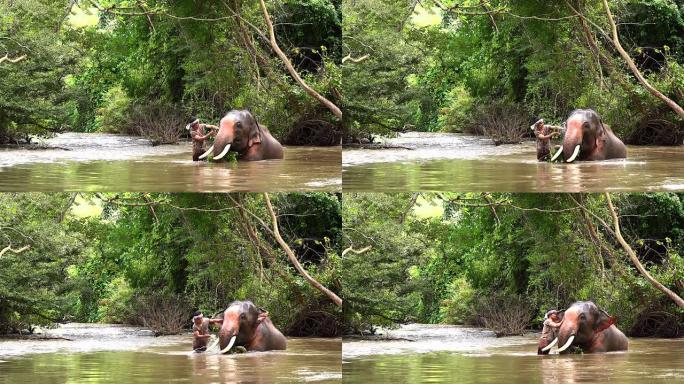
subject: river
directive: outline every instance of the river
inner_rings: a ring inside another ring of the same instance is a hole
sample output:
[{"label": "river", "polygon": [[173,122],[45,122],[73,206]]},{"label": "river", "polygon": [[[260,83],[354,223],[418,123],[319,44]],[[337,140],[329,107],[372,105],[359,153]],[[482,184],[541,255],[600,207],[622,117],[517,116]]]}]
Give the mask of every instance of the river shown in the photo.
[{"label": "river", "polygon": [[192,339],[191,334],[154,337],[150,331],[136,327],[104,324],[86,324],[70,323],[45,332],[52,337],[62,337],[66,339],[44,340],[0,340],[0,383],[139,383],[162,382],[201,383],[298,383],[303,382],[326,383],[338,383],[342,381],[341,370],[341,340],[318,338],[289,338],[287,351],[251,352],[243,354],[221,355],[214,353],[197,354],[191,351]]},{"label": "river", "polygon": [[219,163],[195,162],[191,161],[191,143],[185,142],[174,145],[151,146],[149,140],[137,137],[96,133],[65,133],[44,141],[48,145],[62,149],[0,149],[0,191],[133,191],[156,192],[219,192],[242,191],[265,192],[314,191],[339,191],[341,187],[341,151],[339,147],[305,147],[289,146],[285,148],[285,158],[281,160],[270,160],[255,162]]},{"label": "river", "polygon": [[684,348],[684,339],[669,339],[631,338],[629,351],[598,354],[586,354],[537,356],[536,352],[539,333],[533,333],[522,336],[498,338],[491,332],[482,329],[443,325],[407,324],[399,329],[387,332],[390,337],[402,339],[393,341],[379,340],[343,340],[343,373],[345,383],[398,382],[511,383],[542,383],[547,384],[588,382],[609,383],[684,383],[684,362],[681,357],[681,352]]},{"label": "river", "polygon": [[628,159],[587,162],[577,162],[570,164],[536,162],[536,150],[534,141],[496,146],[490,139],[464,134],[409,132],[394,138],[384,139],[382,143],[409,147],[414,149],[345,149],[342,154],[344,191],[394,191],[445,190],[504,192],[546,192],[667,191],[684,190],[684,147],[642,146],[628,146]]}]

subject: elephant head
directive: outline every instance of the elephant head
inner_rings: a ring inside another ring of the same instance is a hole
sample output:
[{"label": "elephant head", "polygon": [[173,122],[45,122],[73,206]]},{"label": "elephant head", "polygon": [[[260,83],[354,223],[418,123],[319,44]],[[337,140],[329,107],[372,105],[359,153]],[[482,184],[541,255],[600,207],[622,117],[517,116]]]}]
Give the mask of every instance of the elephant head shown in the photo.
[{"label": "elephant head", "polygon": [[586,110],[574,110],[566,121],[566,130],[562,145],[562,152],[566,162],[572,162],[579,157],[581,159],[591,158],[598,150],[602,150],[603,143],[608,139],[609,129],[603,123],[600,116],[593,110],[588,109]]},{"label": "elephant head", "polygon": [[577,302],[565,310],[560,312],[562,323],[559,330],[557,344],[561,346],[557,352],[562,353],[572,346],[576,346],[585,351],[590,351],[596,335],[610,327],[615,323],[615,319],[599,308],[590,300],[585,302]]},{"label": "elephant head", "polygon": [[250,301],[234,301],[223,311],[223,321],[219,333],[219,344],[221,349],[221,353],[226,353],[234,346],[245,346],[250,344],[256,336],[256,331],[259,326],[268,316],[268,312],[256,306]]},{"label": "elephant head", "polygon": [[214,160],[220,160],[231,150],[240,154],[245,153],[251,146],[261,143],[263,131],[251,113],[246,110],[234,110],[229,112],[221,119],[218,133],[212,147],[214,156]]}]

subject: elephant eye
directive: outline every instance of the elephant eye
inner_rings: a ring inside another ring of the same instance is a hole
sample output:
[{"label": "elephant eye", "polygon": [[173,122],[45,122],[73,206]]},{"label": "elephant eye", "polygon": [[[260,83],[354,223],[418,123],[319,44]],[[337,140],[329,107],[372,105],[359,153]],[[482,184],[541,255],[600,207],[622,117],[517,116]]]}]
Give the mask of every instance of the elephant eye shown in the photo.
[{"label": "elephant eye", "polygon": [[242,319],[245,319],[246,317],[246,316],[244,313],[240,315],[241,320]]}]

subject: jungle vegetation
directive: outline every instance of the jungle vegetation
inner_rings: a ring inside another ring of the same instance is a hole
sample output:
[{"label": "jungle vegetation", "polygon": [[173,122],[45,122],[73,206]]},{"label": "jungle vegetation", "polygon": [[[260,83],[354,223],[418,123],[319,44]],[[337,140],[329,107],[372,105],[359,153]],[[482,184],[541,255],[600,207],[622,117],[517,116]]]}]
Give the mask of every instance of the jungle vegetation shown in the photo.
[{"label": "jungle vegetation", "polygon": [[[0,62],[0,144],[24,141],[33,136],[65,131],[127,133],[148,136],[160,144],[177,141],[190,117],[199,116],[204,122],[215,124],[230,109],[248,109],[282,141],[289,144],[339,145],[341,131],[338,118],[314,94],[332,103],[339,99],[341,75],[337,65],[341,59],[341,5],[338,0],[288,0],[245,2],[238,0],[210,2],[194,0],[157,1],[101,0],[0,0]],[[273,25],[275,48],[270,38],[269,23]]]},{"label": "jungle vegetation", "polygon": [[[347,334],[372,333],[379,327],[390,327],[409,322],[476,325],[489,327],[499,335],[521,334],[527,328],[540,326],[546,310],[566,308],[575,301],[591,300],[617,318],[618,327],[631,336],[675,337],[684,335],[684,223],[684,195],[675,193],[633,194],[545,194],[475,193],[353,194],[344,194],[342,214],[344,239],[340,273],[344,300],[344,327]],[[613,210],[618,217],[620,237],[614,224]]]},{"label": "jungle vegetation", "polygon": [[0,333],[30,332],[37,326],[49,326],[57,322],[101,322],[135,324],[149,327],[161,334],[176,333],[191,326],[191,313],[198,309],[209,315],[222,310],[232,301],[248,299],[268,310],[274,323],[287,334],[297,336],[336,336],[339,331],[340,307],[312,285],[297,271],[274,235],[268,203],[272,205],[279,227],[279,234],[306,273],[323,286],[337,293],[340,289],[337,273],[339,264],[338,245],[341,239],[341,195],[321,193],[282,194],[245,194],[53,193],[0,193]]},{"label": "jungle vegetation", "polygon": [[[528,127],[539,117],[556,124],[562,123],[573,109],[594,108],[627,144],[682,145],[684,138],[684,21],[684,0],[569,0],[555,1],[533,0],[344,0],[343,4],[345,19],[343,27],[345,61],[342,66],[344,103],[349,129],[345,142],[366,140],[369,134],[388,134],[407,130],[482,133],[502,142],[517,142],[530,133]],[[613,34],[611,20],[615,23],[617,38]]]}]

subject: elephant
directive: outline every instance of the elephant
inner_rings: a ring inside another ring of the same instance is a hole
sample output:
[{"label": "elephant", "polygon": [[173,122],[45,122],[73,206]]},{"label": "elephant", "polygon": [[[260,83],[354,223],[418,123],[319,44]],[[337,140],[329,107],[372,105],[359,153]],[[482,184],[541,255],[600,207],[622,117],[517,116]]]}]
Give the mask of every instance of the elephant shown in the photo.
[{"label": "elephant", "polygon": [[214,155],[213,160],[217,161],[223,159],[229,151],[236,152],[238,156],[238,160],[253,161],[272,159],[282,159],[284,156],[284,151],[282,146],[271,134],[267,127],[259,124],[250,112],[246,110],[232,110],[225,115],[221,120],[219,126],[219,130],[215,138],[214,143],[199,159],[207,157],[211,152]]},{"label": "elephant", "polygon": [[594,111],[590,109],[578,109],[571,113],[566,122],[566,129],[562,145],[552,159],[553,162],[562,155],[566,162],[570,163],[576,160],[602,160],[620,158],[626,158],[627,152],[625,144],[615,135],[610,127],[602,122],[601,117]]},{"label": "elephant", "polygon": [[559,312],[562,323],[558,332],[558,337],[549,344],[548,349],[557,344],[562,346],[557,351],[562,354],[570,352],[570,347],[577,347],[584,353],[608,352],[613,351],[623,351],[628,349],[628,338],[614,325],[616,319],[590,301],[574,302],[568,309]]},{"label": "elephant", "polygon": [[234,301],[223,311],[221,325],[219,332],[219,343],[222,354],[226,353],[235,347],[242,346],[248,351],[286,350],[287,345],[287,341],[283,334],[274,326],[268,316],[268,312],[256,306],[250,301]]}]

